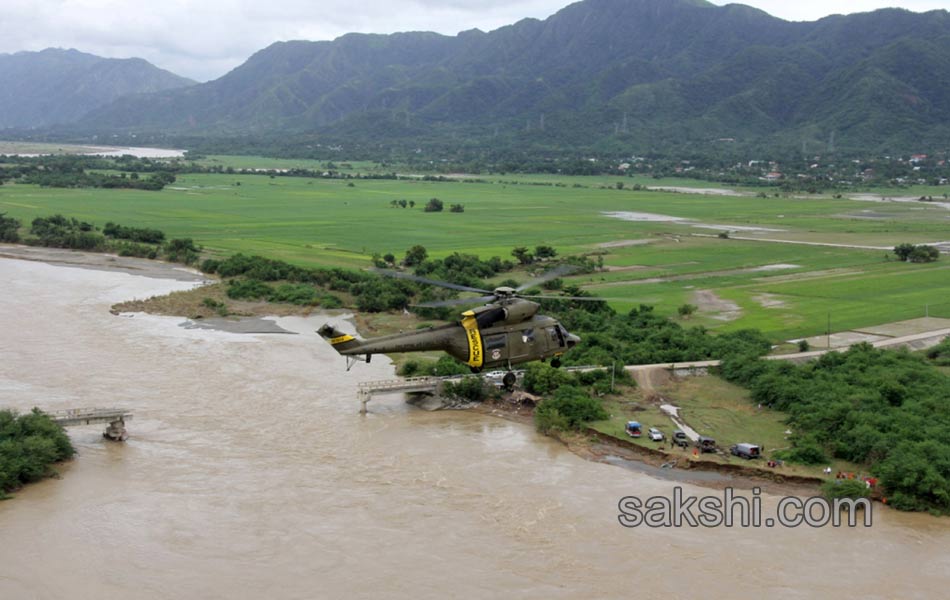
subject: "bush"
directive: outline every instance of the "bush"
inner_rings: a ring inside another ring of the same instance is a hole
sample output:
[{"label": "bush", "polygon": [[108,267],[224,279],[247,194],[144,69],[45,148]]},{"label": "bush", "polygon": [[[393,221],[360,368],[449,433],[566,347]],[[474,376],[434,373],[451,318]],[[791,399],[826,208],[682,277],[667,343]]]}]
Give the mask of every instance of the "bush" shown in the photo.
[{"label": "bush", "polygon": [[825,482],[822,486],[822,490],[825,497],[829,499],[846,498],[856,499],[869,497],[870,493],[869,487],[863,480],[857,479],[836,479],[834,480]]},{"label": "bush", "polygon": [[165,239],[165,233],[156,229],[127,227],[108,222],[103,229],[103,234],[108,237],[128,240],[134,242],[157,244],[162,243]]},{"label": "bush", "polygon": [[20,239],[18,231],[21,225],[20,221],[14,218],[5,216],[5,213],[0,213],[0,242],[11,243],[16,243],[20,241]]},{"label": "bush", "polygon": [[437,198],[431,198],[428,202],[424,208],[424,212],[440,212],[444,210],[444,205],[442,201]]},{"label": "bush", "polygon": [[254,279],[230,280],[226,293],[229,298],[236,299],[257,300],[269,298],[273,292],[273,288],[265,283]]},{"label": "bush", "polygon": [[202,304],[206,307],[216,312],[219,316],[224,317],[229,315],[226,304],[222,302],[217,301],[209,297],[207,297],[202,300]]},{"label": "bush", "polygon": [[549,394],[554,392],[563,386],[572,385],[577,383],[574,377],[568,372],[555,369],[544,363],[538,362],[532,362],[527,365],[523,380],[523,384],[526,390],[532,393],[542,395]]},{"label": "bush", "polygon": [[105,237],[95,232],[91,223],[79,221],[74,218],[68,219],[60,214],[47,217],[38,217],[31,222],[31,233],[37,238],[27,242],[40,246],[64,248],[92,251],[105,249],[106,244]]},{"label": "bush", "polygon": [[0,498],[24,484],[40,480],[52,474],[51,464],[73,457],[75,451],[68,437],[60,426],[55,423],[45,414],[35,409],[30,413],[20,416],[10,410],[0,410]]},{"label": "bush", "polygon": [[115,252],[120,256],[127,257],[133,257],[153,259],[157,258],[158,253],[155,247],[139,243],[124,241],[120,241],[111,243],[111,250]]},{"label": "bush", "polygon": [[322,307],[326,309],[335,309],[343,307],[343,301],[338,297],[331,294],[325,294],[320,297],[319,304]]},{"label": "bush", "polygon": [[306,284],[293,284],[289,283],[278,286],[267,299],[272,302],[280,302],[294,304],[304,306],[308,305],[313,306],[319,303],[316,290],[313,286]]},{"label": "bush", "polygon": [[473,376],[463,377],[463,378],[456,383],[449,381],[444,382],[443,387],[443,395],[450,398],[475,402],[482,402],[488,395],[484,381],[481,378]]},{"label": "bush", "polygon": [[798,443],[794,448],[777,452],[776,457],[789,462],[807,465],[818,465],[828,462],[824,452],[818,445],[813,443],[807,444]]},{"label": "bush", "polygon": [[535,411],[535,420],[537,429],[543,433],[554,429],[578,429],[586,422],[606,419],[610,416],[599,401],[589,396],[582,388],[568,385],[559,388],[552,397],[541,402]]},{"label": "bush", "polygon": [[950,337],[943,340],[940,344],[931,348],[926,351],[926,357],[934,362],[938,366],[950,366]]},{"label": "bush", "polygon": [[164,250],[166,259],[171,262],[177,262],[188,265],[196,263],[199,258],[200,247],[196,246],[194,242],[191,238],[183,238],[179,239],[172,239],[165,245]]},{"label": "bush", "polygon": [[916,245],[905,243],[895,246],[894,253],[901,261],[919,263],[933,262],[939,259],[939,250],[933,246],[925,245]]},{"label": "bush", "polygon": [[569,420],[556,409],[552,407],[544,410],[539,407],[534,414],[534,420],[537,431],[543,434],[547,434],[553,431],[566,431],[571,428]]},{"label": "bush", "polygon": [[697,306],[687,303],[678,307],[677,311],[680,317],[687,318],[694,314],[698,310]]},{"label": "bush", "polygon": [[404,363],[398,370],[398,375],[409,378],[412,377],[420,376],[420,371],[424,368],[423,361],[411,359]]}]

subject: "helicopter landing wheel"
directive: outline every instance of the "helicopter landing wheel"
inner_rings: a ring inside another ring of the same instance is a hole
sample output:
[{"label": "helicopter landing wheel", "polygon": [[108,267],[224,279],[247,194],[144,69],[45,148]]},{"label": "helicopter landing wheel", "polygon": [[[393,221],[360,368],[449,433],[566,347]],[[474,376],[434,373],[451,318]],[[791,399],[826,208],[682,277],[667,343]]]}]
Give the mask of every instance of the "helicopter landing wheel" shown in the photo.
[{"label": "helicopter landing wheel", "polygon": [[480,367],[470,367],[470,371],[474,374],[479,374],[482,370],[482,368]]},{"label": "helicopter landing wheel", "polygon": [[502,382],[505,388],[509,390],[513,389],[516,383],[517,378],[515,373],[508,371],[504,376]]},{"label": "helicopter landing wheel", "polygon": [[556,369],[560,367],[561,365],[561,359],[556,357],[551,360],[551,367],[555,368]]}]

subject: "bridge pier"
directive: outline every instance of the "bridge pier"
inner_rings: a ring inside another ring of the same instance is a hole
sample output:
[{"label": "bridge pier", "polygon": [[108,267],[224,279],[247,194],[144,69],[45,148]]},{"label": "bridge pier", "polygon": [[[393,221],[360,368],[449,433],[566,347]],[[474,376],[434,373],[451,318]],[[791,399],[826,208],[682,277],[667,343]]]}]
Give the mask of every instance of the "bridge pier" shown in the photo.
[{"label": "bridge pier", "polygon": [[120,418],[111,422],[103,433],[104,438],[114,441],[125,441],[128,437],[128,433],[125,426],[125,422],[123,418]]}]

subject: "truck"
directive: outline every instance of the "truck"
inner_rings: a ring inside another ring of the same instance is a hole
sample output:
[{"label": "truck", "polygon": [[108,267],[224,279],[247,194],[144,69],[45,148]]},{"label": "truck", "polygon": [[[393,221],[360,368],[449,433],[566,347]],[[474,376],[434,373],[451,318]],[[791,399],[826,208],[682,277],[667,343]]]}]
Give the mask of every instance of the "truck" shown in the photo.
[{"label": "truck", "polygon": [[712,452],[716,452],[716,444],[715,439],[705,436],[699,436],[696,442],[696,448],[702,453]]},{"label": "truck", "polygon": [[762,457],[760,446],[748,443],[739,443],[731,446],[730,449],[731,454],[748,460]]},{"label": "truck", "polygon": [[677,429],[672,432],[672,443],[683,448],[688,448],[690,441],[687,435],[681,430]]},{"label": "truck", "polygon": [[640,423],[636,421],[629,421],[626,425],[625,430],[627,434],[632,437],[637,438],[641,437],[642,433],[642,427]]}]

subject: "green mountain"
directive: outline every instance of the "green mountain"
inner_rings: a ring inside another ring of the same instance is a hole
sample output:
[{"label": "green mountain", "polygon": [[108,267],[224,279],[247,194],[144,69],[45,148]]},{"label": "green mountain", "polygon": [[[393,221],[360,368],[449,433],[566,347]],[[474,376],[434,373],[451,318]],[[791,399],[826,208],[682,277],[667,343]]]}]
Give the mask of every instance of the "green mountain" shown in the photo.
[{"label": "green mountain", "polygon": [[950,127],[950,13],[941,10],[922,14],[895,9],[827,18],[814,22],[788,22],[743,5],[716,6],[702,0],[585,0],[568,6],[544,21],[527,19],[488,33],[472,30],[451,37],[428,33],[381,35],[348,34],[330,42],[281,42],[258,52],[242,65],[214,82],[121,99],[92,113],[81,125],[85,130],[267,136],[296,134],[318,139],[377,144],[492,145],[522,149],[563,146],[641,151],[729,144],[855,148],[900,151],[946,146]]},{"label": "green mountain", "polygon": [[73,50],[48,49],[38,52],[22,52],[0,55],[0,128],[32,128],[76,121],[91,111],[128,94],[155,92],[188,86],[194,82],[158,68],[142,59],[107,59]]}]

